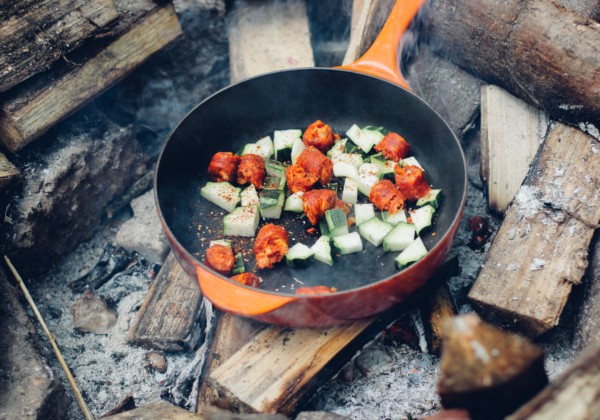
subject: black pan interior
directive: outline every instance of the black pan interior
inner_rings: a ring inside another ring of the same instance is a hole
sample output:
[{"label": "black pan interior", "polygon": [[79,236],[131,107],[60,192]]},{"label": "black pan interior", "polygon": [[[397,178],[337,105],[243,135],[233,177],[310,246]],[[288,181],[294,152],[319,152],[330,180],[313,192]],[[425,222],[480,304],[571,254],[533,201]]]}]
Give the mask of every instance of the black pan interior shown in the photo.
[{"label": "black pan interior", "polygon": [[[466,186],[464,157],[457,139],[441,118],[416,96],[390,83],[361,74],[334,69],[310,69],[281,71],[253,78],[229,87],[208,98],[191,112],[174,131],[164,148],[160,158],[156,176],[156,185],[159,209],[169,229],[179,243],[201,262],[211,239],[222,238],[222,210],[200,197],[199,189],[207,182],[206,170],[212,155],[219,151],[240,151],[243,145],[282,129],[305,128],[318,118],[342,135],[352,124],[380,126],[399,133],[411,144],[411,152],[426,169],[429,182],[436,188],[443,189],[443,201],[435,219],[435,227],[422,237],[428,249],[434,247],[452,224],[460,210]],[[364,252],[337,257],[332,267],[316,262],[304,269],[292,269],[281,263],[275,269],[255,271],[251,239],[236,238],[233,250],[244,252],[247,268],[263,278],[262,289],[291,294],[294,288],[301,286],[325,285],[334,286],[340,291],[364,286],[396,274],[393,260],[399,253],[384,253],[381,246],[376,248],[364,240]],[[308,222],[304,219],[286,214],[281,221],[261,221],[261,225],[270,222],[284,224],[290,233],[290,246],[299,241],[311,246],[318,237],[307,234]]]}]

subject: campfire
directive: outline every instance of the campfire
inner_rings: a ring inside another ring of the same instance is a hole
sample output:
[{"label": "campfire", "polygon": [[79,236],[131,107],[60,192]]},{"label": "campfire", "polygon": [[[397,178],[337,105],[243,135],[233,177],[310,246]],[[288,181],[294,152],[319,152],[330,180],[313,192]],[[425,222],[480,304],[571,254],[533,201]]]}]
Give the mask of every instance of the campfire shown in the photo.
[{"label": "campfire", "polygon": [[316,328],[276,326],[221,311],[206,297],[169,245],[157,214],[153,179],[160,152],[173,129],[195,105],[226,86],[269,71],[306,67],[333,67],[354,62],[374,43],[395,3],[391,0],[327,2],[312,0],[225,1],[219,0],[105,0],[92,3],[55,0],[41,4],[22,1],[0,6],[0,200],[3,267],[0,312],[2,391],[0,395],[0,418],[87,418],[105,416],[243,418],[248,413],[260,413],[266,418],[530,418],[594,418],[598,356],[598,247],[595,233],[600,221],[600,69],[600,11],[595,1],[530,0],[523,2],[428,0],[401,39],[399,67],[410,90],[429,104],[458,138],[466,155],[468,183],[466,205],[451,249],[426,285],[407,299],[375,315],[339,325]]}]

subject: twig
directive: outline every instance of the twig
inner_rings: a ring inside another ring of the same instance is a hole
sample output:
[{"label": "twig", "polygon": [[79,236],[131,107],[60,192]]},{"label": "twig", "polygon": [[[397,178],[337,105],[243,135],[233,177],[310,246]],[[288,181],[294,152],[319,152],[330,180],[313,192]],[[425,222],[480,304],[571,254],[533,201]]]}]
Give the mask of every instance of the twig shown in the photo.
[{"label": "twig", "polygon": [[7,256],[3,256],[5,260],[26,298],[49,341],[64,372],[75,395],[77,401],[86,419],[87,420],[93,420],[92,414],[83,398],[79,389],[71,373],[59,350],[54,338],[46,325],[33,300],[24,282]]}]

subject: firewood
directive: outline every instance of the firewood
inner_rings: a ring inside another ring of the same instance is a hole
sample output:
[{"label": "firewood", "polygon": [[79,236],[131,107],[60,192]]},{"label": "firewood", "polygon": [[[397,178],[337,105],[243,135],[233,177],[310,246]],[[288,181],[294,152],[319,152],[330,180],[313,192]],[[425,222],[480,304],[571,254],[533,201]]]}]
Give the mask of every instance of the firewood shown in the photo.
[{"label": "firewood", "polygon": [[588,264],[587,257],[589,244],[600,219],[600,147],[597,140],[575,128],[557,124],[550,132],[525,181],[512,203],[484,261],[482,268],[468,296],[473,305],[482,316],[515,328],[530,336],[537,336],[556,326],[573,285],[580,283]]},{"label": "firewood", "polygon": [[595,243],[592,247],[590,262],[590,267],[587,273],[583,300],[578,317],[575,334],[574,347],[577,351],[581,351],[593,344],[595,342],[600,340],[600,241],[596,235]]},{"label": "firewood", "polygon": [[600,357],[600,342],[596,342],[577,358],[568,369],[530,401],[509,417],[508,420],[523,420],[527,419],[546,420],[564,419],[579,420],[597,418],[600,407]]},{"label": "firewood", "polygon": [[128,341],[133,344],[166,351],[181,351],[194,349],[202,335],[202,324],[199,320],[202,314],[202,296],[196,280],[188,276],[176,261],[174,255],[170,253],[148,293],[129,332]]},{"label": "firewood", "polygon": [[498,212],[504,212],[519,189],[528,171],[530,165],[546,133],[548,125],[548,118],[545,113],[529,105],[500,88],[492,85],[481,87],[481,167],[482,177],[487,187],[489,208]]},{"label": "firewood", "polygon": [[173,420],[201,420],[205,417],[190,412],[184,409],[161,400],[162,401],[152,402],[137,408],[103,418],[113,420],[137,419],[156,420],[162,420],[166,419]]},{"label": "firewood", "polygon": [[440,363],[440,375],[437,388],[444,408],[464,408],[468,410],[472,418],[489,419],[499,419],[513,412],[547,385],[548,379],[544,369],[543,350],[523,337],[512,333],[507,333],[482,321],[473,313],[459,316],[446,320],[444,324],[442,353]]},{"label": "firewood", "polygon": [[35,74],[40,72],[91,37],[106,29],[119,15],[112,0],[100,0],[92,2],[81,0],[72,1],[64,0],[55,0],[36,2],[25,0],[17,0],[12,2],[3,2],[0,14],[0,92],[5,91]]},{"label": "firewood", "polygon": [[0,152],[0,190],[7,186],[15,180],[21,176],[21,173],[15,165],[11,163],[8,159],[4,154]]},{"label": "firewood", "polygon": [[344,65],[352,63],[359,57],[367,51],[381,30],[394,5],[394,0],[375,0],[371,1],[361,1],[353,7],[352,30],[347,51],[343,61]]},{"label": "firewood", "polygon": [[181,33],[179,22],[172,4],[167,3],[159,5],[149,0],[140,0],[132,10],[125,9],[121,12],[129,18],[119,20],[119,24],[109,32],[111,36],[97,41],[93,46],[86,44],[86,48],[80,49],[59,66],[20,85],[6,94],[0,104],[0,142],[10,151],[17,151],[41,135],[58,122],[119,81],[150,56],[178,37]]},{"label": "firewood", "polygon": [[597,133],[600,126],[600,60],[600,24],[580,15],[558,7],[550,0],[503,1],[483,0],[475,2],[467,0],[434,0],[427,3],[429,7],[426,22],[430,43],[436,47],[436,51],[463,67],[469,69],[486,81],[497,85],[538,108],[543,109],[551,116],[574,124],[583,124],[590,133]]},{"label": "firewood", "polygon": [[432,294],[425,297],[421,311],[424,322],[425,330],[428,343],[429,351],[434,354],[439,354],[441,349],[442,335],[443,329],[442,327],[445,320],[449,319],[456,315],[457,311],[447,283],[444,281],[440,283],[439,287],[434,290]]}]

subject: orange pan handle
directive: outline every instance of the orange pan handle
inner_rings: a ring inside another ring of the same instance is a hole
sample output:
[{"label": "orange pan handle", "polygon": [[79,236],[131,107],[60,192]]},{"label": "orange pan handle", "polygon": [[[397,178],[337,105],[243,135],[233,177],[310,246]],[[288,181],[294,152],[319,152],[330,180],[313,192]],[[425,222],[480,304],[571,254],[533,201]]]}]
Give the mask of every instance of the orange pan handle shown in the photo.
[{"label": "orange pan handle", "polygon": [[386,80],[401,86],[405,88],[410,89],[408,85],[400,73],[398,66],[398,48],[402,36],[417,13],[425,0],[397,0],[381,31],[372,45],[362,56],[353,63],[339,67],[339,68],[375,76]]}]

